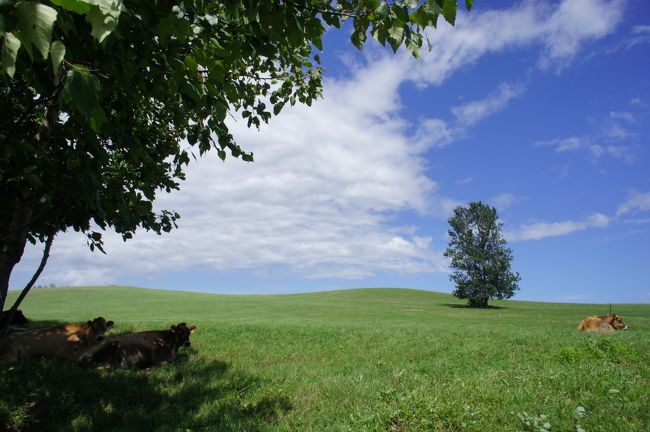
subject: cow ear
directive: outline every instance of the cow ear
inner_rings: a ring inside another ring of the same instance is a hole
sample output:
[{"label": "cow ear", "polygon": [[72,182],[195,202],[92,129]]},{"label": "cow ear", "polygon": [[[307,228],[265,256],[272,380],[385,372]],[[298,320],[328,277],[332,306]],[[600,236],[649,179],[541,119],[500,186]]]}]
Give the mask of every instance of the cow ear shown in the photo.
[{"label": "cow ear", "polygon": [[171,330],[175,332],[177,327],[175,326],[177,325],[172,325],[170,328]]},{"label": "cow ear", "polygon": [[92,326],[93,325],[93,321],[89,320],[87,321],[87,325]]},{"label": "cow ear", "polygon": [[196,329],[197,327],[195,325],[191,325],[189,328],[191,334],[192,333],[197,330]]},{"label": "cow ear", "polygon": [[114,323],[111,319],[111,321],[108,321],[106,325],[107,329],[109,327],[111,327],[115,324]]}]

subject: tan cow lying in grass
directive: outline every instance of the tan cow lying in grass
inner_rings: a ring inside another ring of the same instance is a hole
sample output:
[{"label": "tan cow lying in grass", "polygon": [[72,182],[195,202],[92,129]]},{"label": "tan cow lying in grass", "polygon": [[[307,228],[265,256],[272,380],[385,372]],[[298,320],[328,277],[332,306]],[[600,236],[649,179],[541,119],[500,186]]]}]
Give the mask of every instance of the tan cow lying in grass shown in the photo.
[{"label": "tan cow lying in grass", "polygon": [[104,317],[99,317],[82,324],[69,324],[11,334],[4,339],[0,341],[0,363],[10,363],[26,359],[42,357],[75,359],[90,345],[102,339],[107,329],[113,326],[113,321],[107,321]]},{"label": "tan cow lying in grass", "polygon": [[628,329],[628,325],[625,324],[618,315],[614,314],[613,315],[597,316],[588,316],[582,320],[577,329],[593,332],[599,332],[612,333],[616,330],[624,330]]},{"label": "tan cow lying in grass", "polygon": [[85,367],[96,366],[102,368],[145,368],[173,361],[180,347],[187,347],[191,345],[189,338],[191,333],[196,330],[196,325],[189,326],[185,323],[171,326],[170,330],[156,330],[125,334],[110,338],[91,348],[79,358],[79,365]]}]

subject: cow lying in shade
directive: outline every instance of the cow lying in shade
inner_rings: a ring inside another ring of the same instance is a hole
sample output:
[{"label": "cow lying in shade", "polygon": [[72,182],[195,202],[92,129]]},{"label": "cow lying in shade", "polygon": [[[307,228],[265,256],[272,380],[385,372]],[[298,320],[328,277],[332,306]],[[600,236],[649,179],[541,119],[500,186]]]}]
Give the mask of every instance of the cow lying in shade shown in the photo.
[{"label": "cow lying in shade", "polygon": [[103,339],[105,332],[113,325],[113,321],[107,321],[104,317],[100,317],[82,324],[68,324],[47,328],[11,334],[0,342],[0,363],[10,363],[26,359],[41,357],[75,359],[89,346]]},{"label": "cow lying in shade", "polygon": [[189,326],[185,323],[171,326],[170,330],[148,331],[120,335],[106,340],[90,349],[81,356],[78,363],[83,367],[119,368],[124,369],[133,367],[138,368],[145,368],[173,361],[180,347],[190,347],[190,334],[196,330],[196,325]]},{"label": "cow lying in shade", "polygon": [[614,314],[613,315],[597,316],[589,316],[583,319],[577,329],[593,332],[598,332],[613,333],[617,330],[624,330],[628,329],[628,325],[625,324],[618,315]]}]

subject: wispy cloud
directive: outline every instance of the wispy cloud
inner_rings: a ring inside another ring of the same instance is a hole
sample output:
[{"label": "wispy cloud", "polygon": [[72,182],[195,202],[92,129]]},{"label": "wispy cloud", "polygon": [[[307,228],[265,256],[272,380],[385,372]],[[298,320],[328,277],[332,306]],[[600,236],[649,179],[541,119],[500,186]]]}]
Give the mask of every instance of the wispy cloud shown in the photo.
[{"label": "wispy cloud", "polygon": [[453,107],[452,111],[458,123],[459,127],[468,127],[473,125],[483,119],[504,108],[510,100],[517,97],[522,94],[525,88],[522,84],[502,83],[498,86],[497,90],[484,99],[475,101],[459,106]]},{"label": "wispy cloud", "polygon": [[616,216],[621,216],[629,214],[633,214],[650,211],[650,192],[645,192],[633,191],[628,194],[628,198],[617,208]]},{"label": "wispy cloud", "polygon": [[417,85],[424,86],[431,84],[439,85],[458,69],[475,62],[485,54],[532,46],[541,46],[538,67],[544,70],[560,70],[569,65],[588,42],[609,35],[622,20],[625,0],[564,0],[559,5],[529,0],[515,7],[505,10],[495,10],[482,13],[460,14],[455,27],[441,26],[428,35],[433,47],[431,55],[424,56],[421,62],[409,70],[409,76]]},{"label": "wispy cloud", "polygon": [[552,140],[535,142],[532,146],[543,147],[552,147],[556,153],[573,152],[582,151],[589,155],[593,160],[597,160],[605,156],[609,156],[627,162],[631,162],[636,160],[636,156],[630,146],[625,145],[607,144],[606,145],[593,143],[591,137],[571,137],[567,138],[557,138]]},{"label": "wispy cloud", "polygon": [[456,184],[461,185],[467,185],[471,183],[475,180],[474,177],[466,177],[456,181]]},{"label": "wispy cloud", "polygon": [[538,240],[550,237],[564,236],[579,231],[583,231],[590,228],[603,228],[608,226],[610,221],[609,217],[600,213],[595,213],[585,219],[580,221],[573,221],[569,220],[560,222],[536,222],[523,225],[511,231],[505,231],[505,237],[510,241]]},{"label": "wispy cloud", "polygon": [[636,160],[637,156],[631,144],[638,135],[629,127],[636,122],[636,116],[633,112],[621,111],[612,111],[597,120],[598,126],[590,134],[538,141],[532,144],[536,147],[548,147],[553,149],[555,153],[582,152],[595,161],[607,156],[630,163]]},{"label": "wispy cloud", "polygon": [[650,43],[650,25],[638,25],[633,27],[630,35],[625,43],[625,48],[630,49],[641,44]]},{"label": "wispy cloud", "polygon": [[414,141],[418,148],[443,148],[460,139],[467,134],[471,127],[490,116],[505,108],[510,101],[523,93],[526,88],[521,84],[504,82],[498,85],[497,89],[484,98],[468,102],[468,103],[450,108],[455,120],[451,123],[441,119],[424,119],[419,124],[414,137]]},{"label": "wispy cloud", "polygon": [[492,205],[498,210],[501,211],[505,210],[510,207],[510,206],[521,198],[512,193],[501,193],[489,199],[488,202]]}]

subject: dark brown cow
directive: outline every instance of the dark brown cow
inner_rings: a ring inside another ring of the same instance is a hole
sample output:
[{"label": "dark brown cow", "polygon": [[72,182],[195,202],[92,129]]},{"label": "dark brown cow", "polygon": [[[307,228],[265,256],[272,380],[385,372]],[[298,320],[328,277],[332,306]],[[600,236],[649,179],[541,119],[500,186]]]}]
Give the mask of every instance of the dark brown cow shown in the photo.
[{"label": "dark brown cow", "polygon": [[95,366],[103,368],[119,368],[124,369],[133,367],[140,368],[145,368],[173,361],[180,347],[190,347],[190,334],[196,330],[196,325],[189,326],[185,323],[171,326],[170,330],[156,330],[125,334],[110,338],[91,348],[81,356],[78,363],[84,367]]},{"label": "dark brown cow", "polygon": [[[23,326],[28,323],[28,320],[20,309],[16,309],[13,317],[9,325],[14,325]],[[5,325],[9,317],[11,311],[7,310],[2,312],[0,319],[0,329],[4,328]]]},{"label": "dark brown cow", "polygon": [[594,332],[599,332],[612,333],[616,330],[624,330],[628,329],[628,325],[625,324],[618,315],[614,314],[613,315],[597,316],[588,316],[582,320],[578,327],[579,330]]},{"label": "dark brown cow", "polygon": [[108,321],[101,316],[91,321],[81,324],[67,324],[59,326],[11,334],[0,342],[0,363],[10,363],[25,359],[42,357],[75,359],[90,345],[102,339],[107,329],[113,326],[113,321]]}]

